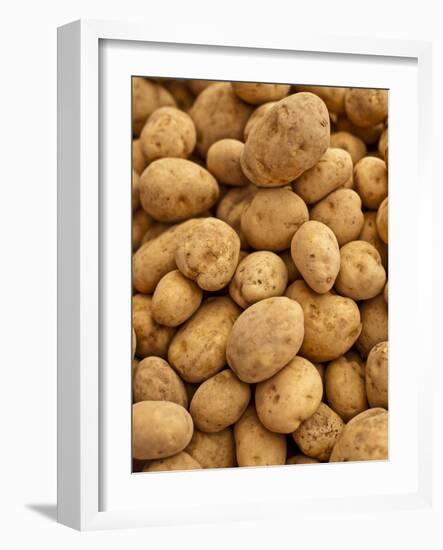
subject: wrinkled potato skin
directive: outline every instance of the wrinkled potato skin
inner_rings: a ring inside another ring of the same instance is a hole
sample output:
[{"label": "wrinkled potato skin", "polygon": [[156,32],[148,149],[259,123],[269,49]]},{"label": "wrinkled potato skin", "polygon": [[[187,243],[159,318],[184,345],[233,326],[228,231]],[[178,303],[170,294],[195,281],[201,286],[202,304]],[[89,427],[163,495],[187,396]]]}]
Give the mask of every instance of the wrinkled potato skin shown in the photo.
[{"label": "wrinkled potato skin", "polygon": [[244,147],[244,143],[235,139],[222,139],[212,144],[208,151],[206,160],[207,164],[207,169],[216,177],[218,181],[226,185],[237,186],[244,186],[250,183],[241,169],[240,160]]},{"label": "wrinkled potato skin", "polygon": [[344,100],[346,89],[341,87],[312,86],[295,85],[294,87],[297,92],[310,92],[319,96],[325,103],[329,111],[336,114],[344,113]]},{"label": "wrinkled potato skin", "polygon": [[253,184],[245,187],[230,189],[227,192],[221,199],[218,204],[216,212],[216,217],[231,226],[236,232],[240,238],[241,248],[244,249],[249,247],[245,236],[241,228],[241,217],[244,209],[256,193],[257,189]]},{"label": "wrinkled potato skin", "polygon": [[156,323],[152,314],[152,296],[137,294],[132,297],[132,319],[133,327],[136,333],[136,353],[138,357],[143,358],[151,355],[161,357],[165,357],[170,343],[175,331],[173,328],[163,326]]},{"label": "wrinkled potato skin", "polygon": [[314,458],[309,457],[302,454],[298,454],[291,457],[287,459],[286,464],[288,465],[293,464],[291,465],[302,464],[310,464],[319,463],[320,461]]},{"label": "wrinkled potato skin", "polygon": [[230,427],[215,433],[204,433],[195,428],[191,441],[185,451],[192,456],[201,466],[203,469],[214,468],[231,468],[237,465],[236,459],[235,444],[233,431]]},{"label": "wrinkled potato skin", "polygon": [[338,131],[344,131],[354,135],[363,140],[366,145],[372,145],[378,142],[380,137],[384,131],[385,127],[384,123],[380,123],[373,126],[363,128],[355,125],[345,116],[338,117],[336,126]]},{"label": "wrinkled potato skin", "polygon": [[243,137],[244,142],[246,142],[250,133],[252,129],[263,117],[278,101],[272,101],[263,104],[256,108],[250,116],[246,125],[245,125]]},{"label": "wrinkled potato skin", "polygon": [[256,388],[255,399],[257,414],[262,424],[268,429],[277,433],[291,433],[298,429],[302,422],[313,415],[320,405],[323,391],[321,378],[315,366],[307,360],[300,357],[294,357],[285,367],[272,377],[258,384]]},{"label": "wrinkled potato skin", "polygon": [[288,184],[317,163],[326,151],[329,145],[330,126],[329,115],[325,104],[319,97],[309,93],[302,92],[288,96],[273,106],[253,128],[250,132],[243,152],[241,163],[243,171],[250,181],[261,187],[279,187]]},{"label": "wrinkled potato skin", "polygon": [[364,214],[364,222],[362,230],[359,236],[358,235],[358,240],[365,241],[369,243],[376,248],[380,255],[384,268],[387,269],[388,261],[388,248],[386,244],[379,237],[376,225],[376,217],[377,213],[372,211],[366,211]]},{"label": "wrinkled potato skin", "polygon": [[152,461],[143,468],[143,472],[175,471],[180,471],[202,469],[201,465],[192,457],[186,452],[182,451],[176,455],[162,459]]},{"label": "wrinkled potato skin", "polygon": [[152,218],[143,209],[139,209],[133,214],[132,231],[132,242],[133,250],[136,251],[140,246],[143,238],[146,232],[153,226],[154,222]]},{"label": "wrinkled potato skin", "polygon": [[299,304],[285,297],[277,297],[263,300],[251,306],[241,314],[234,324],[228,339],[226,354],[228,364],[241,380],[248,383],[259,382],[271,377],[284,367],[297,353],[302,343],[304,331],[302,309]]},{"label": "wrinkled potato skin", "polygon": [[354,165],[362,158],[366,155],[367,150],[366,145],[363,140],[356,136],[348,132],[344,131],[339,131],[331,134],[330,139],[330,148],[339,148],[344,150],[348,152],[351,156]]},{"label": "wrinkled potato skin", "polygon": [[132,105],[133,127],[133,134],[139,135],[148,117],[158,108],[164,106],[176,106],[175,100],[169,92],[162,86],[154,82],[141,77],[132,77]]},{"label": "wrinkled potato skin", "polygon": [[132,166],[139,176],[143,172],[147,165],[147,161],[144,155],[141,145],[140,139],[134,139],[132,142]]},{"label": "wrinkled potato skin", "polygon": [[372,210],[377,210],[383,200],[387,197],[388,191],[388,178],[386,165],[383,160],[375,157],[365,157],[358,162],[354,169],[354,177],[355,189],[360,196],[363,206]]},{"label": "wrinkled potato skin", "polygon": [[166,401],[143,401],[133,405],[133,422],[132,426],[133,458],[142,460],[159,459],[175,455],[184,450],[191,440],[193,432],[193,424],[191,415],[182,406]]},{"label": "wrinkled potato skin", "polygon": [[168,360],[171,365],[186,382],[199,383],[211,377],[221,370],[226,365],[226,351],[227,341],[233,325],[242,310],[228,297],[220,297],[204,301],[198,310],[179,330],[170,344],[168,355]]},{"label": "wrinkled potato skin", "polygon": [[356,343],[357,348],[363,357],[367,357],[372,348],[379,343],[388,340],[388,308],[382,293],[380,295],[370,300],[363,302],[360,307],[362,326],[362,331]]},{"label": "wrinkled potato skin", "polygon": [[232,85],[234,91],[238,97],[247,103],[255,105],[260,105],[272,101],[279,101],[288,95],[291,86],[284,84],[251,83],[233,82]]},{"label": "wrinkled potato skin", "polygon": [[[330,291],[333,286],[340,269],[340,252],[337,240],[332,230],[326,225],[317,221],[308,221],[302,225],[295,234],[291,243],[291,255],[298,270],[308,285],[317,293],[322,294]],[[315,250],[315,254],[311,251]]]},{"label": "wrinkled potato skin", "polygon": [[381,240],[386,244],[388,244],[388,197],[386,197],[379,206],[376,217],[376,225],[378,234]]},{"label": "wrinkled potato skin", "polygon": [[345,100],[345,111],[350,121],[357,126],[365,128],[372,126],[384,121],[388,113],[388,92],[384,90],[355,88],[351,88],[346,91]]},{"label": "wrinkled potato skin", "polygon": [[311,290],[302,280],[297,280],[286,290],[286,295],[300,304],[304,313],[304,339],[299,354],[312,362],[320,362],[334,360],[349,350],[358,338],[362,328],[360,320],[360,313],[356,303],[351,299],[328,293],[320,295]]},{"label": "wrinkled potato skin", "polygon": [[368,401],[371,407],[377,407],[388,408],[388,342],[381,342],[373,347],[368,355],[365,372],[366,390]]}]

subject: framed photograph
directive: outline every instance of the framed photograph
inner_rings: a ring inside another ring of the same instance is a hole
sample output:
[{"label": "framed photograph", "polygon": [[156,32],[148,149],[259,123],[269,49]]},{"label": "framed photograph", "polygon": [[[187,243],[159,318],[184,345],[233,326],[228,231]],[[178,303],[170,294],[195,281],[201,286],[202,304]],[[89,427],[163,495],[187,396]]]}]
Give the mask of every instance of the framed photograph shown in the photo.
[{"label": "framed photograph", "polygon": [[337,512],[432,508],[432,404],[423,389],[432,382],[432,334],[420,319],[432,317],[432,291],[423,268],[432,261],[432,215],[426,205],[434,193],[429,175],[431,50],[429,43],[305,35],[207,42],[206,37],[169,36],[137,24],[78,21],[58,29],[58,516],[60,522],[81,530],[288,517],[296,510],[307,514],[333,508]]}]

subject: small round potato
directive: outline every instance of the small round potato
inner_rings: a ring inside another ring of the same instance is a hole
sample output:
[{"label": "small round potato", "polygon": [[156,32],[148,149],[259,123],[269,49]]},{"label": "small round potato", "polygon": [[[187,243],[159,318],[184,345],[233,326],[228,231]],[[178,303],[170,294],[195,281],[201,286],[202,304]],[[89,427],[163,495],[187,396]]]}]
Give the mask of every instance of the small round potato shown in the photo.
[{"label": "small round potato", "polygon": [[159,282],[154,292],[152,300],[152,311],[153,317],[157,323],[171,327],[175,327],[181,324],[191,317],[199,307],[201,303],[203,293],[196,283],[183,276],[179,270],[175,270],[166,274]]},{"label": "small round potato", "polygon": [[291,255],[298,270],[308,285],[317,293],[322,294],[330,291],[333,286],[340,269],[340,252],[337,240],[332,230],[326,225],[318,221],[307,221],[298,229],[293,238],[291,244]]},{"label": "small round potato", "polygon": [[252,183],[251,185],[239,188],[229,189],[226,194],[222,197],[217,206],[216,215],[217,218],[225,222],[233,228],[239,236],[242,249],[249,247],[245,236],[241,228],[241,218],[244,208],[252,199],[258,189]]},{"label": "small round potato", "polygon": [[325,103],[328,109],[332,113],[339,114],[344,111],[344,99],[346,91],[346,88],[341,87],[319,86],[312,86],[296,85],[294,87],[297,92],[310,92],[320,97]]},{"label": "small round potato", "polygon": [[171,106],[175,107],[175,101],[171,94],[162,86],[159,84],[141,77],[132,77],[132,106],[133,128],[133,133],[138,136],[149,116],[158,108],[164,106]]},{"label": "small round potato", "polygon": [[232,278],[238,263],[240,248],[240,240],[236,232],[226,223],[216,218],[204,218],[200,223],[189,229],[182,238],[177,247],[175,258],[178,269],[187,277],[195,281],[203,290],[216,291],[226,286]]},{"label": "small round potato", "polygon": [[173,456],[152,461],[143,468],[143,472],[175,471],[180,471],[202,469],[202,466],[192,457],[186,452],[183,451]]},{"label": "small round potato", "polygon": [[288,277],[288,283],[290,284],[297,279],[302,278],[292,258],[290,248],[278,254],[285,264],[287,269]]},{"label": "small round potato", "polygon": [[310,464],[319,463],[320,461],[314,458],[312,458],[302,454],[297,454],[287,459],[286,463],[287,465],[294,464]]},{"label": "small round potato", "polygon": [[388,342],[381,342],[373,347],[368,355],[365,372],[366,390],[368,401],[371,407],[377,407],[388,408]]},{"label": "small round potato", "polygon": [[372,126],[363,128],[355,125],[345,116],[338,117],[336,126],[338,131],[344,131],[354,135],[363,140],[365,144],[370,145],[378,143],[379,139],[383,132],[385,128],[384,122]]},{"label": "small round potato", "polygon": [[282,84],[254,83],[249,83],[233,82],[232,85],[234,91],[240,99],[250,104],[259,105],[272,101],[277,101],[282,99],[288,95],[290,89],[290,85]]},{"label": "small round potato", "polygon": [[348,152],[351,156],[354,165],[362,158],[366,155],[367,149],[365,144],[363,140],[356,136],[348,132],[344,131],[339,131],[331,134],[330,139],[330,148],[339,148],[344,150]]},{"label": "small round potato", "polygon": [[154,222],[150,215],[146,213],[143,209],[139,209],[133,214],[132,229],[132,240],[133,250],[136,251],[140,246],[143,238],[146,232],[153,226]]},{"label": "small round potato", "polygon": [[268,379],[284,367],[297,353],[303,341],[304,329],[302,309],[298,303],[285,297],[276,297],[263,300],[252,305],[239,316],[234,325],[228,339],[226,354],[228,364],[242,381],[250,383],[259,382]]},{"label": "small round potato", "polygon": [[378,158],[369,156],[360,160],[356,165],[354,169],[354,175],[355,189],[360,196],[363,205],[367,208],[375,211],[387,196],[388,192],[388,176],[385,162]]},{"label": "small round potato", "polygon": [[387,269],[388,261],[388,248],[386,244],[379,237],[376,225],[376,217],[377,213],[373,211],[366,211],[364,214],[364,222],[362,230],[359,236],[358,235],[358,240],[366,241],[376,248],[380,255],[382,262],[383,266]]},{"label": "small round potato", "polygon": [[240,159],[243,151],[244,145],[241,141],[234,139],[222,139],[212,144],[208,151],[206,160],[207,164],[207,169],[216,177],[218,181],[226,185],[237,186],[244,186],[250,183],[243,173],[240,163]]},{"label": "small round potato", "polygon": [[140,179],[138,174],[133,168],[132,173],[132,210],[133,212],[137,211],[140,207],[140,191],[139,187],[140,183]]},{"label": "small round potato", "polygon": [[367,357],[372,348],[379,343],[388,340],[388,307],[384,299],[383,293],[373,298],[362,303],[360,308],[362,324],[362,331],[356,343],[358,350],[362,356]]},{"label": "small round potato", "polygon": [[272,101],[263,104],[256,108],[250,116],[246,125],[245,125],[243,138],[245,143],[247,141],[249,134],[254,126],[260,121],[263,117],[278,101]]},{"label": "small round potato", "polygon": [[132,143],[132,167],[139,175],[143,172],[147,165],[147,161],[144,155],[141,145],[140,139],[134,139]]},{"label": "small round potato", "polygon": [[174,334],[175,330],[172,328],[160,325],[155,322],[152,312],[152,296],[137,294],[132,297],[132,319],[133,325],[136,335],[136,353],[139,358],[151,356],[165,357],[170,343]]},{"label": "small round potato", "polygon": [[388,93],[386,90],[357,88],[350,88],[346,90],[345,101],[345,111],[350,121],[357,126],[362,127],[370,127],[382,122],[386,119],[388,112]]},{"label": "small round potato", "polygon": [[388,245],[388,197],[386,197],[379,206],[376,217],[376,225],[379,236],[384,243]]},{"label": "small round potato", "polygon": [[272,377],[258,384],[256,388],[255,399],[257,414],[262,424],[268,429],[277,433],[290,433],[295,431],[303,421],[312,416],[320,405],[323,391],[321,378],[315,366],[307,360],[300,357],[294,357],[285,367]]},{"label": "small round potato", "polygon": [[233,432],[231,428],[227,428],[219,432],[213,433],[205,433],[195,429],[191,441],[185,451],[194,458],[204,469],[213,468],[230,468],[237,465],[236,460],[235,444]]},{"label": "small round potato", "polygon": [[248,405],[251,394],[249,385],[239,380],[235,374],[229,369],[226,369],[205,381],[199,387],[194,395],[190,405],[190,413],[193,419],[195,426],[201,431],[211,433],[218,432],[233,424],[242,416]]},{"label": "small round potato", "polygon": [[166,401],[142,401],[133,405],[132,439],[133,447],[133,458],[143,460],[158,459],[175,455],[184,450],[190,442],[193,432],[193,420],[187,410],[178,404]]}]

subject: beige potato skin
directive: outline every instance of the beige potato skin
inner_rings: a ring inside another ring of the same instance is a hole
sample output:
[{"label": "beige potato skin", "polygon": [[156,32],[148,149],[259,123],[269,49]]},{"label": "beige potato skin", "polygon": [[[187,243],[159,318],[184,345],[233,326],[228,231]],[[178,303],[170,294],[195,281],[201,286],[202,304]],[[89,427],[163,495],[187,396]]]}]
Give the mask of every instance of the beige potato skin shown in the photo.
[{"label": "beige potato skin", "polygon": [[354,175],[355,189],[360,196],[363,206],[372,210],[377,210],[383,200],[387,197],[388,191],[388,178],[386,165],[383,160],[375,157],[365,157],[358,162],[354,169]]},{"label": "beige potato skin", "polygon": [[296,431],[302,422],[313,415],[321,403],[323,390],[321,378],[315,366],[307,360],[300,357],[294,357],[285,367],[272,377],[258,384],[256,388],[255,401],[257,414],[262,424],[272,432],[281,433],[290,433]]},{"label": "beige potato skin", "polygon": [[279,253],[279,257],[282,259],[286,266],[288,275],[288,283],[290,284],[301,277],[301,276],[292,258],[290,249],[289,249]]},{"label": "beige potato skin", "polygon": [[215,291],[222,289],[229,283],[237,267],[240,249],[240,240],[236,232],[226,223],[216,218],[205,218],[200,223],[189,229],[183,236],[177,247],[175,255],[175,261],[178,268],[185,276],[195,281],[202,290]]},{"label": "beige potato skin", "polygon": [[324,403],[321,402],[315,413],[306,420],[302,422],[298,429],[292,435],[295,442],[303,453],[309,457],[318,459],[323,462],[328,461],[335,444],[339,438],[345,425],[342,419],[329,407]]},{"label": "beige potato skin", "polygon": [[354,88],[350,88],[346,90],[345,101],[345,111],[350,121],[355,125],[363,128],[373,126],[385,120],[388,113],[388,92],[385,90]]},{"label": "beige potato skin", "polygon": [[258,250],[282,251],[290,247],[292,237],[302,224],[309,219],[309,212],[303,200],[289,188],[280,189],[260,189],[244,207],[241,218],[241,228],[249,245]]},{"label": "beige potato skin", "polygon": [[193,383],[202,382],[219,372],[226,365],[226,351],[227,341],[233,325],[242,310],[228,297],[219,297],[206,300],[197,311],[177,332],[170,345],[168,353],[168,360],[171,365],[179,374],[183,380]]},{"label": "beige potato skin", "polygon": [[152,302],[152,312],[154,320],[160,324],[171,327],[175,327],[181,324],[191,317],[199,307],[201,303],[203,294],[201,290],[196,283],[183,276],[179,270],[174,270],[163,277],[158,283],[153,295]]},{"label": "beige potato skin", "polygon": [[339,131],[331,134],[330,139],[330,148],[339,148],[344,150],[348,152],[351,156],[354,165],[362,158],[366,155],[367,150],[366,145],[363,140],[356,136],[348,132],[344,131]]},{"label": "beige potato skin", "polygon": [[336,238],[332,230],[326,225],[317,221],[307,221],[298,229],[293,238],[291,244],[291,255],[298,270],[308,285],[317,293],[322,294],[330,291],[333,286],[340,269],[340,249]]},{"label": "beige potato skin", "polygon": [[386,165],[388,161],[388,128],[385,128],[385,129],[381,135],[378,144],[378,151],[381,157],[385,161]]},{"label": "beige potato skin", "polygon": [[383,266],[387,269],[388,261],[388,248],[386,244],[379,237],[376,225],[376,217],[377,213],[373,211],[366,211],[364,214],[364,222],[362,230],[359,236],[358,235],[358,240],[366,241],[376,248],[380,255],[382,262]]},{"label": "beige potato skin", "polygon": [[346,88],[325,86],[313,86],[295,85],[294,87],[296,92],[310,92],[320,97],[325,103],[330,112],[337,114],[344,112],[344,99],[346,91]]},{"label": "beige potato skin", "polygon": [[230,468],[237,465],[236,459],[235,444],[233,432],[230,427],[215,433],[204,433],[195,428],[191,441],[185,451],[192,456],[204,469],[213,468]]},{"label": "beige potato skin", "polygon": [[378,234],[381,240],[386,244],[388,244],[388,197],[386,197],[379,206],[376,217],[376,225]]},{"label": "beige potato skin", "polygon": [[186,452],[183,451],[175,455],[164,459],[154,460],[143,467],[143,472],[176,471],[180,471],[202,469],[202,466],[192,457]]},{"label": "beige potato skin", "polygon": [[285,295],[299,303],[304,311],[304,339],[298,354],[313,362],[321,362],[333,360],[348,351],[359,337],[362,327],[360,320],[360,314],[357,304],[351,299],[329,293],[318,294],[308,287],[304,281],[298,280],[288,287]]},{"label": "beige potato skin", "polygon": [[139,187],[140,183],[140,179],[138,174],[133,168],[132,173],[132,210],[133,212],[137,211],[140,207],[140,191]]},{"label": "beige potato skin", "polygon": [[234,432],[237,462],[239,467],[258,466],[283,465],[286,460],[286,439],[284,435],[271,432],[262,425],[257,416],[254,406],[250,405],[237,423],[234,428]]},{"label": "beige potato skin", "polygon": [[193,93],[188,86],[186,81],[182,80],[172,80],[164,83],[164,87],[168,90],[176,102],[178,108],[186,112],[190,109],[195,99],[195,97]]},{"label": "beige potato skin", "polygon": [[133,214],[132,229],[132,242],[133,250],[136,251],[140,247],[143,237],[148,230],[153,226],[154,220],[143,209],[139,209]]},{"label": "beige potato skin", "polygon": [[251,306],[241,314],[234,324],[228,339],[226,354],[228,364],[241,380],[248,383],[256,383],[271,377],[284,367],[297,353],[302,343],[304,334],[303,311],[299,304],[285,297],[278,297],[264,299]]},{"label": "beige potato skin", "polygon": [[374,298],[366,301],[361,304],[360,308],[362,324],[362,331],[356,343],[357,348],[362,356],[367,357],[372,348],[379,343],[388,340],[388,308],[382,293]]},{"label": "beige potato skin", "polygon": [[243,137],[244,142],[246,142],[250,133],[252,129],[263,117],[278,101],[272,101],[263,104],[257,107],[250,116],[246,125],[245,125]]},{"label": "beige potato skin", "polygon": [[194,95],[197,96],[204,90],[212,84],[217,84],[218,82],[219,81],[209,80],[193,79],[186,81],[186,82],[188,86]]},{"label": "beige potato skin", "polygon": [[193,432],[193,422],[191,416],[186,409],[177,404],[166,401],[143,401],[133,405],[132,441],[134,458],[142,460],[159,459],[175,455],[185,449],[191,440]]},{"label": "beige potato skin", "polygon": [[352,175],[353,165],[351,155],[343,149],[330,147],[326,151],[317,164],[302,174],[293,184],[294,191],[304,200],[306,204],[312,204],[317,202],[333,191],[346,183]]},{"label": "beige potato skin", "polygon": [[213,206],[219,197],[219,189],[217,181],[209,172],[194,162],[185,159],[169,158],[162,158],[151,163],[142,174],[140,180],[140,199],[143,209],[156,220],[162,222],[179,222],[197,216]]},{"label": "beige potato skin", "polygon": [[388,342],[381,342],[373,347],[368,355],[365,372],[366,391],[368,400],[371,407],[377,407],[388,408]]},{"label": "beige potato skin", "polygon": [[209,433],[219,432],[233,424],[242,416],[248,405],[251,395],[249,385],[239,380],[235,374],[229,369],[226,369],[205,381],[199,387],[194,395],[190,405],[190,413],[193,419],[195,426],[201,431]]},{"label": "beige potato skin", "polygon": [[383,122],[375,125],[363,128],[355,125],[345,116],[339,116],[337,122],[336,126],[338,131],[344,131],[354,135],[363,140],[366,145],[372,145],[377,143],[385,128],[385,126]]},{"label": "beige potato skin", "polygon": [[235,186],[244,186],[250,183],[241,169],[240,160],[244,147],[244,143],[235,139],[222,139],[212,144],[208,151],[206,160],[207,164],[207,169],[216,177],[218,181],[226,185]]},{"label": "beige potato skin", "polygon": [[176,106],[175,101],[171,94],[162,86],[154,82],[141,77],[132,77],[132,103],[133,133],[138,136],[149,116],[158,108],[164,106]]},{"label": "beige potato skin", "polygon": [[282,99],[288,95],[291,86],[284,84],[251,83],[233,82],[232,85],[234,91],[240,99],[250,104],[259,105],[272,101],[277,101]]},{"label": "beige potato skin", "polygon": [[168,348],[175,331],[173,328],[163,326],[156,323],[152,314],[152,296],[137,294],[132,297],[132,319],[133,325],[136,335],[136,353],[139,358],[143,358],[152,355],[164,358],[167,354]]},{"label": "beige potato skin", "polygon": [[373,408],[365,411],[352,419],[345,427],[340,438],[331,453],[330,462],[339,462],[373,460],[384,460],[388,459],[388,412],[380,408]]},{"label": "beige potato skin", "polygon": [[147,160],[144,155],[141,145],[140,139],[134,139],[132,143],[132,167],[137,173],[139,176],[143,172],[147,165]]},{"label": "beige potato skin", "polygon": [[388,282],[386,282],[386,283],[383,294],[385,302],[386,302],[387,305],[388,303],[388,293],[389,295],[388,288]]},{"label": "beige potato skin", "polygon": [[242,249],[248,248],[249,245],[241,228],[241,217],[244,209],[249,202],[250,202],[257,191],[257,188],[253,185],[228,190],[226,194],[222,197],[217,206],[216,215],[217,218],[225,222],[233,228],[239,236]]},{"label": "beige potato skin", "polygon": [[287,459],[286,464],[289,465],[306,464],[310,464],[319,463],[320,461],[314,458],[309,457],[302,454],[298,454],[291,457]]},{"label": "beige potato skin", "polygon": [[304,92],[291,95],[281,100],[269,110],[250,132],[247,139],[241,160],[242,169],[248,179],[257,185],[263,187],[281,187],[291,182],[318,162],[329,146],[330,132],[329,114],[323,101],[316,95]]}]

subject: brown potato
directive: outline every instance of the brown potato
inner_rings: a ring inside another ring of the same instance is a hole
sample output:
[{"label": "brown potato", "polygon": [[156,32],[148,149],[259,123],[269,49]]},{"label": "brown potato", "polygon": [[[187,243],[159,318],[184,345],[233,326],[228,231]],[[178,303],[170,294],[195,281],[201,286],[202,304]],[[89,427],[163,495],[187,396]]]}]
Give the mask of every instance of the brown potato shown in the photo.
[{"label": "brown potato", "polygon": [[367,357],[371,349],[378,343],[388,340],[388,308],[382,293],[380,295],[370,300],[363,302],[360,308],[362,324],[362,331],[356,343],[358,350],[363,357]]},{"label": "brown potato", "polygon": [[385,162],[379,158],[373,157],[365,157],[358,162],[354,169],[354,175],[355,189],[360,196],[362,203],[366,208],[374,210],[378,209],[382,201],[387,197],[388,191],[388,176]]},{"label": "brown potato", "polygon": [[202,466],[192,457],[186,452],[183,451],[173,456],[152,461],[143,467],[143,472],[175,471],[180,471],[202,469]]},{"label": "brown potato", "polygon": [[378,144],[378,151],[382,159],[386,162],[386,166],[388,162],[388,128],[385,128],[385,129],[381,135]]},{"label": "brown potato", "polygon": [[217,206],[216,217],[225,222],[233,228],[239,236],[242,249],[249,247],[245,236],[241,228],[241,218],[244,208],[252,199],[257,190],[257,188],[253,185],[228,190],[226,194],[222,197]]},{"label": "brown potato", "polygon": [[200,80],[194,79],[192,80],[187,80],[186,82],[188,86],[194,95],[197,96],[204,90],[212,84],[220,83],[218,82],[220,81],[212,80]]},{"label": "brown potato", "polygon": [[287,465],[294,464],[310,464],[319,463],[320,461],[314,458],[309,457],[302,454],[298,454],[291,457],[287,459],[286,463]]},{"label": "brown potato", "polygon": [[245,144],[238,140],[225,138],[218,141],[212,144],[208,151],[206,160],[207,164],[207,169],[216,177],[218,181],[226,185],[237,186],[244,186],[250,183],[241,169],[240,160]]},{"label": "brown potato", "polygon": [[139,175],[143,172],[147,165],[147,160],[144,155],[141,145],[140,139],[134,139],[132,142],[132,167]]},{"label": "brown potato", "polygon": [[140,246],[143,238],[146,233],[154,224],[154,220],[142,209],[140,209],[133,213],[132,230],[132,241],[133,251],[137,250]]},{"label": "brown potato", "polygon": [[230,468],[237,465],[236,459],[235,444],[233,432],[231,428],[227,428],[219,432],[213,433],[205,433],[195,429],[191,441],[185,451],[194,458],[204,469],[213,468]]},{"label": "brown potato", "polygon": [[139,135],[148,117],[158,108],[164,106],[175,106],[175,100],[165,88],[159,84],[141,77],[132,77],[132,111],[133,131],[134,135]]},{"label": "brown potato", "polygon": [[376,217],[376,225],[378,234],[381,240],[386,244],[388,244],[388,197],[386,197],[379,206]]},{"label": "brown potato", "polygon": [[388,303],[388,283],[387,281],[383,292],[384,299],[387,305]]},{"label": "brown potato", "polygon": [[330,148],[339,148],[344,150],[348,152],[351,156],[354,165],[362,158],[366,155],[367,149],[365,144],[363,140],[356,136],[348,132],[344,131],[339,131],[331,134],[330,139]]},{"label": "brown potato", "polygon": [[290,85],[284,84],[252,83],[233,82],[232,85],[234,91],[240,99],[250,104],[259,105],[272,101],[277,101],[286,97],[290,89]]},{"label": "brown potato", "polygon": [[132,211],[134,212],[140,208],[140,189],[139,191],[140,180],[139,176],[135,170],[133,168],[132,173]]},{"label": "brown potato", "polygon": [[370,145],[377,143],[385,128],[384,122],[382,122],[373,126],[365,127],[363,128],[355,125],[345,116],[339,116],[337,122],[336,126],[338,131],[343,131],[347,132],[356,136],[365,142],[365,144]]},{"label": "brown potato", "polygon": [[345,111],[350,121],[357,126],[366,128],[382,122],[386,119],[388,112],[388,93],[386,90],[376,89],[352,88],[348,88],[345,97]]},{"label": "brown potato", "polygon": [[290,284],[297,279],[302,278],[292,258],[290,248],[278,254],[285,264],[287,269],[288,277],[288,283]]},{"label": "brown potato", "polygon": [[142,239],[141,245],[145,243],[154,239],[172,227],[173,227],[173,224],[158,222],[154,221],[152,226],[146,231]]},{"label": "brown potato", "polygon": [[376,248],[380,255],[382,262],[383,266],[387,269],[388,261],[388,248],[386,244],[380,238],[377,231],[376,222],[376,212],[370,211],[364,212],[364,222],[362,230],[357,240],[365,241],[369,243]]},{"label": "brown potato", "polygon": [[243,136],[244,142],[246,142],[250,133],[252,129],[263,117],[278,101],[272,101],[263,104],[257,107],[250,116],[245,126]]},{"label": "brown potato", "polygon": [[164,82],[164,86],[170,93],[176,102],[178,108],[185,112],[189,110],[193,103],[195,99],[194,95],[187,84],[188,81],[182,80],[177,79]]},{"label": "brown potato", "polygon": [[165,357],[170,343],[175,331],[173,328],[163,326],[156,323],[152,314],[152,297],[147,295],[137,294],[132,297],[132,317],[133,327],[136,333],[136,353],[138,357],[142,358],[153,355],[160,357]]},{"label": "brown potato", "polygon": [[388,408],[388,342],[380,342],[373,347],[368,355],[365,372],[366,390],[368,401],[371,407],[377,407]]},{"label": "brown potato", "polygon": [[325,103],[329,111],[336,114],[341,114],[344,110],[344,100],[346,88],[341,87],[319,86],[314,86],[294,85],[296,92],[310,92],[320,97]]}]

